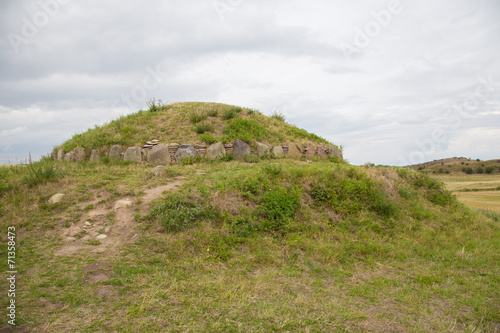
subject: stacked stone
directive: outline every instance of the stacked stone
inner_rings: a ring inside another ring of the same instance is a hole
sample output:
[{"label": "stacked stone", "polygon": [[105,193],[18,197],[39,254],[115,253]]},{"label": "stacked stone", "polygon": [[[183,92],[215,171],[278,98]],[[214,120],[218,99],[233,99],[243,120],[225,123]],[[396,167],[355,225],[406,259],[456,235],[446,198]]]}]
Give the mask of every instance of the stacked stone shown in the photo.
[{"label": "stacked stone", "polygon": [[153,148],[157,145],[159,144],[159,140],[155,139],[149,141],[147,141],[146,144],[145,144],[141,147],[146,150],[149,150]]},{"label": "stacked stone", "polygon": [[[300,158],[304,157],[309,160],[316,158],[324,159],[329,157],[341,160],[343,159],[341,151],[337,147],[330,145],[325,147],[320,145],[315,146],[311,142],[304,146],[298,145],[294,143],[289,143],[285,145],[269,146],[263,143],[256,142],[251,146],[247,143],[238,139],[232,144],[223,144],[220,142],[209,145],[203,144],[178,144],[180,143],[160,144],[157,139],[145,142],[147,143],[141,146],[130,147],[124,150],[120,145],[115,145],[111,147],[108,155],[110,159],[137,162],[147,161],[154,165],[158,165],[167,164],[173,162],[181,162],[186,158],[197,158],[198,156],[210,159],[220,158],[224,156],[228,153],[232,153],[235,159],[242,159],[249,154],[255,154],[260,157],[267,154],[271,154],[276,157],[289,156],[293,158]],[[65,154],[61,149],[53,153],[53,158],[60,161],[78,162],[86,160],[85,149],[81,147]],[[89,162],[94,163],[99,163],[101,159],[98,151],[94,149],[91,151]]]}]

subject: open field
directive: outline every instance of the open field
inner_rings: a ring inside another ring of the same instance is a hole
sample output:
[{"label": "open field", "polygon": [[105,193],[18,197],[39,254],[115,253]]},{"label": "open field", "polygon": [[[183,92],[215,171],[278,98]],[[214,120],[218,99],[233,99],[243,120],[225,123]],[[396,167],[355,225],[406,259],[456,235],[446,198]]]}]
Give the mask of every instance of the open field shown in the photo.
[{"label": "open field", "polygon": [[456,195],[460,201],[471,207],[485,210],[489,210],[500,213],[500,174],[473,174],[469,175],[461,173],[460,174],[438,175],[433,175],[433,176],[446,184],[446,187]]}]

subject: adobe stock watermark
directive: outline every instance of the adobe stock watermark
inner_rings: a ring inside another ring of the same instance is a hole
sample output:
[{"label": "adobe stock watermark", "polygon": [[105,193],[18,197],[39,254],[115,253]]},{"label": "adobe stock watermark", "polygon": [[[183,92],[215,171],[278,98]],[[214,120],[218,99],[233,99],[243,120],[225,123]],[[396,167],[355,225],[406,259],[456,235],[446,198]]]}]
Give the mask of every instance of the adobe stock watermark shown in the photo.
[{"label": "adobe stock watermark", "polygon": [[20,33],[10,32],[7,35],[9,41],[14,51],[19,54],[21,45],[26,45],[38,35],[41,29],[42,29],[48,25],[51,19],[58,15],[62,5],[68,4],[71,0],[44,0],[38,2],[39,10],[32,15],[31,19],[25,16],[21,18],[22,24]]},{"label": "adobe stock watermark", "polygon": [[146,100],[148,93],[158,88],[163,81],[166,76],[167,76],[167,72],[162,72],[158,64],[155,69],[148,66],[145,70],[146,72],[140,83],[131,88],[130,92],[123,94],[117,99],[112,103],[112,108],[116,108],[120,105],[124,105],[128,106],[129,110],[136,110],[142,106]]},{"label": "adobe stock watermark", "polygon": [[224,21],[225,19],[226,14],[233,11],[238,7],[240,6],[243,1],[244,0],[214,0],[212,4],[215,10],[221,21]]},{"label": "adobe stock watermark", "polygon": [[352,43],[341,43],[340,46],[346,60],[350,61],[353,55],[361,54],[364,49],[368,47],[375,38],[380,35],[383,29],[390,25],[394,17],[402,13],[403,7],[399,0],[390,0],[386,8],[379,11],[372,11],[371,15],[373,19],[365,24],[363,28],[357,27],[355,29],[355,34]]},{"label": "adobe stock watermark", "polygon": [[[451,128],[455,130],[462,126],[464,119],[470,118],[473,112],[477,111],[478,107],[489,99],[500,87],[500,80],[496,81],[491,73],[488,77],[482,76],[478,78],[479,82],[473,93],[469,94],[461,103],[454,104],[451,108],[445,115],[445,122],[451,125]],[[431,155],[439,149],[447,142],[449,141],[449,137],[441,127],[433,131],[430,138],[414,142],[420,150],[411,152],[407,158],[401,155],[399,157],[399,165],[410,165],[422,163],[429,159]]]}]

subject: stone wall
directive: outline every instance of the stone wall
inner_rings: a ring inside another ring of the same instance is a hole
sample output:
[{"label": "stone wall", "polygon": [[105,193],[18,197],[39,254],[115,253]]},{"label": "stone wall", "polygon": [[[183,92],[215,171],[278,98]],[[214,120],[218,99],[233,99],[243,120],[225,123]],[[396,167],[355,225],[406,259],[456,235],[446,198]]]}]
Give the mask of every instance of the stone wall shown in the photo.
[{"label": "stone wall", "polygon": [[[113,145],[106,154],[110,160],[123,160],[133,162],[139,162],[146,161],[154,165],[180,162],[184,159],[202,157],[200,158],[214,159],[222,157],[231,152],[237,159],[241,159],[248,154],[254,154],[260,156],[268,154],[277,157],[288,156],[299,159],[303,157],[309,160],[317,158],[322,159],[330,157],[335,157],[342,161],[343,158],[340,150],[333,146],[329,146],[315,145],[311,143],[304,145],[298,145],[294,143],[288,143],[283,145],[271,146],[258,142],[254,142],[251,146],[241,140],[237,140],[233,143],[228,144],[216,143],[209,145],[204,143],[200,144],[161,143],[157,140],[151,140],[141,146],[125,147],[118,145]],[[54,160],[74,162],[81,162],[87,160],[92,163],[99,163],[103,156],[96,150],[92,150],[89,157],[86,154],[84,148],[77,148],[67,153],[63,153],[62,149],[53,152],[52,156]]]}]

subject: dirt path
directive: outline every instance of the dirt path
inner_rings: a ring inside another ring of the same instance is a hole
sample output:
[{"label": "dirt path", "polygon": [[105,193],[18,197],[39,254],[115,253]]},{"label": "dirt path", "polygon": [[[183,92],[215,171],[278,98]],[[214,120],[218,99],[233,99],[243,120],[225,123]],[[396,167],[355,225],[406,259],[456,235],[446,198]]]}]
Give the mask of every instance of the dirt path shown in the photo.
[{"label": "dirt path", "polygon": [[[168,184],[157,187],[142,189],[145,194],[138,199],[127,197],[115,201],[112,209],[107,209],[103,208],[91,210],[83,215],[78,223],[72,223],[69,228],[63,228],[61,232],[61,236],[64,240],[63,246],[55,252],[55,255],[73,255],[82,250],[86,250],[95,253],[101,253],[114,254],[123,245],[138,239],[139,234],[135,231],[136,222],[134,216],[138,211],[142,214],[146,214],[149,210],[152,202],[161,196],[164,192],[173,190],[183,184],[183,177],[179,177]],[[94,202],[93,200],[79,205],[85,206]]]}]

